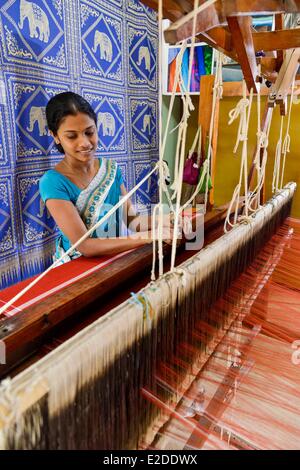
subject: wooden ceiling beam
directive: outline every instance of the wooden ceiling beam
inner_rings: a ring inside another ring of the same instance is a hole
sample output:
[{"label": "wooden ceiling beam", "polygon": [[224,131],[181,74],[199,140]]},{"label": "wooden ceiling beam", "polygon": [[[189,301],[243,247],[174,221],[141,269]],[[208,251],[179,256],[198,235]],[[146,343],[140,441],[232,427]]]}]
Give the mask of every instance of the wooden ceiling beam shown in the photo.
[{"label": "wooden ceiling beam", "polygon": [[223,12],[225,16],[233,16],[263,14],[267,14],[265,15],[280,13],[287,13],[300,12],[300,0],[222,0]]},{"label": "wooden ceiling beam", "polygon": [[[177,21],[180,18],[188,11],[189,11],[193,8],[190,7],[190,10],[187,10],[186,12],[182,5],[178,3],[174,0],[163,0],[163,17],[168,19],[173,22]],[[143,0],[143,2],[142,3],[151,8],[157,11],[158,11],[158,1],[156,0]]]},{"label": "wooden ceiling beam", "polygon": [[212,29],[207,32],[202,33],[197,36],[197,41],[204,42],[211,46],[220,52],[221,52],[229,57],[234,60],[237,60],[237,56],[233,48],[231,33],[224,28],[220,27],[217,27]]},{"label": "wooden ceiling beam", "polygon": [[285,50],[300,47],[300,28],[293,29],[285,30],[280,30],[265,32],[256,32],[252,34],[255,51],[259,51],[261,50],[266,51]]},{"label": "wooden ceiling beam", "polygon": [[[196,30],[196,34],[206,32],[215,27],[225,24],[225,18],[222,14],[222,0],[212,0],[202,1],[197,10]],[[171,25],[164,31],[165,40],[167,43],[174,44],[178,42],[192,37],[194,16],[194,11],[192,11]]]},{"label": "wooden ceiling beam", "polygon": [[229,28],[232,35],[233,44],[238,58],[238,62],[240,63],[247,86],[249,91],[252,87],[255,94],[258,90],[258,84],[256,80],[258,76],[258,72],[251,28],[252,26],[252,18],[247,16],[245,17],[239,16],[227,18]]},{"label": "wooden ceiling beam", "polygon": [[[275,31],[282,30],[284,30],[284,14],[276,14],[275,16],[274,14],[275,20]],[[277,56],[276,67],[276,71],[279,71],[283,62],[283,57],[284,59],[283,52],[283,48],[279,48],[282,50],[277,50]]]},{"label": "wooden ceiling beam", "polygon": [[[268,15],[271,14],[295,13],[300,12],[300,0],[220,0],[220,11],[224,17],[229,16],[264,14]],[[193,10],[194,0],[163,0],[163,6],[166,13],[173,11],[179,12],[182,18],[188,12]],[[158,10],[158,0],[142,0],[143,3],[156,10]],[[209,0],[199,0],[199,6],[205,3],[209,3]]]}]

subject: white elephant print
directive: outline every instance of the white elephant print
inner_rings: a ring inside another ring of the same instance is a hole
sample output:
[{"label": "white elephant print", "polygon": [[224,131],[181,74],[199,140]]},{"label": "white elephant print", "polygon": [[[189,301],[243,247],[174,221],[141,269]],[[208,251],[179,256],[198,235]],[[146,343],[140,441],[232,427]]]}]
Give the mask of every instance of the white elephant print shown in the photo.
[{"label": "white elephant print", "polygon": [[98,45],[100,49],[100,58],[107,61],[107,62],[111,62],[112,60],[112,44],[110,39],[107,34],[104,33],[97,30],[95,31],[94,40],[94,45],[93,49],[92,49],[94,53],[97,51]]},{"label": "white elephant print", "polygon": [[24,0],[20,0],[20,18],[19,27],[23,30],[25,18],[28,18],[30,37],[33,38],[38,38],[42,41],[47,43],[49,41],[50,31],[48,18],[46,14],[41,7],[34,3]]},{"label": "white elephant print", "polygon": [[40,136],[49,135],[49,132],[46,128],[47,125],[45,111],[45,107],[43,106],[40,107],[36,106],[32,106],[30,110],[29,117],[29,127],[27,127],[27,130],[32,133],[36,122],[38,123],[39,134]]},{"label": "white elephant print", "polygon": [[149,114],[145,114],[143,118],[143,125],[142,132],[144,132],[144,134],[147,130],[148,128],[148,132],[150,135],[151,129],[151,115]]},{"label": "white elephant print", "polygon": [[47,207],[43,201],[41,197],[40,199],[39,209],[39,213],[37,215],[38,218],[42,219],[43,217],[44,212],[46,209],[46,216],[48,220],[51,216],[51,215]]},{"label": "white elephant print", "polygon": [[149,50],[147,46],[141,46],[139,49],[138,60],[137,64],[139,67],[144,59],[145,62],[145,69],[149,71],[150,71],[150,54]]},{"label": "white elephant print", "polygon": [[102,135],[105,136],[114,136],[115,132],[115,121],[114,117],[111,113],[107,112],[99,112],[98,115],[98,129],[100,129],[101,124],[102,126]]}]

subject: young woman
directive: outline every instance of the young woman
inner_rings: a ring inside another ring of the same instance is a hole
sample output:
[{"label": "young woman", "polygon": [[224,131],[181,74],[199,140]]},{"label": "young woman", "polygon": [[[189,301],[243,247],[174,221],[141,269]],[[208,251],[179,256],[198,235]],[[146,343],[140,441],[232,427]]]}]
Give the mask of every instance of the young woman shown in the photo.
[{"label": "young woman", "polygon": [[[95,157],[98,142],[97,125],[97,120],[95,112],[86,100],[73,92],[66,92],[54,96],[49,102],[46,108],[46,115],[48,127],[58,149],[64,156],[54,169],[46,172],[40,181],[40,194],[49,211],[56,222],[61,232],[56,245],[56,259],[60,257],[76,242],[112,207],[126,194],[121,172],[114,160]],[[71,255],[70,259],[83,255],[87,257],[119,253],[152,242],[151,231],[136,232],[127,237],[120,237],[121,213],[119,209],[104,225],[95,231],[92,235],[79,245],[77,250]],[[137,216],[133,210],[132,204],[129,200],[123,207],[123,214],[127,214],[127,220],[129,224]],[[170,232],[166,238],[170,238]]]}]

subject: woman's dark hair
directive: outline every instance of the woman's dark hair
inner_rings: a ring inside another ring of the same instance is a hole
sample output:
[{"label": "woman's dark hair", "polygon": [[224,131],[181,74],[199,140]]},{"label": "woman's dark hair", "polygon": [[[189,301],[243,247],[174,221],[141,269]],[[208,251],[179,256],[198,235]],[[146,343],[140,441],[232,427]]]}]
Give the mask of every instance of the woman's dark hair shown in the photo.
[{"label": "woman's dark hair", "polygon": [[[63,92],[52,97],[49,101],[46,107],[46,117],[49,130],[53,132],[54,135],[56,135],[59,127],[63,119],[69,115],[75,115],[79,113],[86,114],[93,119],[97,126],[97,117],[95,112],[89,103],[81,96],[73,92]],[[59,144],[55,144],[58,150],[62,153],[64,153],[63,147]]]}]

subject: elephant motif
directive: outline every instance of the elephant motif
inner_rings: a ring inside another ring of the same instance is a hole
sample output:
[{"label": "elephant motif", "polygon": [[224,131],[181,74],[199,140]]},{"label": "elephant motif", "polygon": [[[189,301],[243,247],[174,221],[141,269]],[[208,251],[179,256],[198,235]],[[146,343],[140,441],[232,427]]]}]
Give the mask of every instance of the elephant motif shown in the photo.
[{"label": "elephant motif", "polygon": [[115,132],[115,121],[114,117],[111,113],[107,112],[99,112],[98,115],[98,130],[102,124],[102,135],[105,136],[114,136]]},{"label": "elephant motif", "polygon": [[137,64],[139,67],[144,59],[145,62],[145,69],[149,71],[150,71],[150,54],[149,50],[147,46],[141,46],[139,49],[138,60]]},{"label": "elephant motif", "polygon": [[151,115],[149,114],[145,114],[143,118],[143,125],[142,132],[144,132],[144,134],[147,130],[148,127],[148,132],[150,135],[151,129]]},{"label": "elephant motif", "polygon": [[45,135],[49,135],[49,131],[47,131],[46,127],[47,125],[45,113],[45,107],[43,106],[40,107],[36,106],[32,106],[30,110],[29,117],[30,121],[29,126],[31,127],[27,127],[28,132],[32,132],[34,128],[36,122],[38,122],[39,134],[41,136]]},{"label": "elephant motif", "polygon": [[51,215],[47,207],[42,199],[43,198],[40,198],[39,211],[39,213],[37,215],[38,218],[42,219],[45,210],[46,208],[46,214],[48,220],[51,216]]},{"label": "elephant motif", "polygon": [[95,31],[94,40],[94,45],[93,49],[92,49],[94,53],[97,51],[98,45],[100,49],[100,58],[107,61],[107,62],[111,62],[112,60],[112,43],[108,35],[103,32],[97,30]]},{"label": "elephant motif", "polygon": [[24,25],[24,21],[27,17],[29,24],[30,38],[38,38],[42,41],[46,43],[49,41],[50,31],[48,18],[46,14],[41,7],[34,3],[26,0],[20,0],[20,17],[19,28],[23,29]]}]

